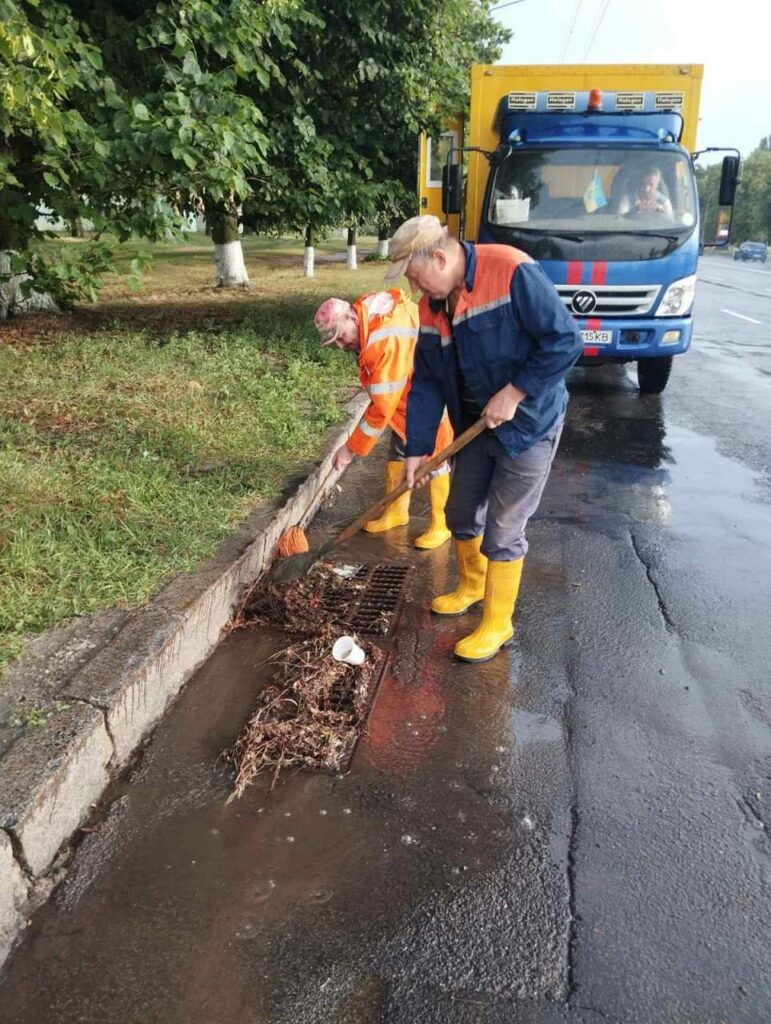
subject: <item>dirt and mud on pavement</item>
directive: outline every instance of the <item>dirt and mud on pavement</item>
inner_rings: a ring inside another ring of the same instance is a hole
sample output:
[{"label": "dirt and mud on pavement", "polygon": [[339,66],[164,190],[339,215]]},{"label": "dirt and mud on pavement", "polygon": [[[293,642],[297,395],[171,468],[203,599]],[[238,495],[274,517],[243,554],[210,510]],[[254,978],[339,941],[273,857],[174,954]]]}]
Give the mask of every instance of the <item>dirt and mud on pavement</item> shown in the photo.
[{"label": "dirt and mud on pavement", "polygon": [[[569,914],[566,863],[568,816],[566,806],[551,833],[551,804],[565,772],[560,726],[547,703],[516,708],[511,695],[526,691],[522,650],[477,668],[452,662],[451,647],[472,619],[439,620],[427,612],[428,596],[451,582],[450,548],[418,553],[407,539],[422,530],[427,510],[420,495],[412,525],[385,538],[361,534],[338,554],[341,564],[409,567],[397,628],[388,636],[361,638],[389,655],[374,706],[349,774],[292,772],[264,773],[228,805],[234,777],[219,755],[237,739],[288,646],[304,639],[270,626],[234,631],[189,685],[127,780],[118,785],[106,819],[84,837],[70,875],[50,907],[42,909],[2,988],[1,1020],[25,988],[23,1020],[80,1021],[93,1012],[102,1021],[237,1021],[376,1021],[384,1000],[413,1007],[474,982],[480,968],[502,1005],[544,995],[559,1000],[566,983],[565,954]],[[372,457],[349,473],[339,499],[316,519],[314,537],[370,504],[383,484],[380,460]],[[246,615],[276,619],[275,603],[253,597]],[[30,994],[24,979],[41,970],[40,955],[52,974]],[[543,564],[550,591],[562,569]],[[500,915],[512,915],[509,928],[499,928]],[[224,1002],[219,980],[229,978]]]},{"label": "dirt and mud on pavement", "polygon": [[[274,655],[304,639],[269,625],[234,631],[189,684],[127,777],[114,787],[112,805],[83,834],[69,874],[49,905],[38,912],[0,983],[0,1021],[22,1024],[378,1024],[492,1024],[613,1021],[653,1024],[687,1021],[756,1024],[770,1015],[767,877],[768,696],[762,689],[771,652],[765,627],[771,584],[765,553],[771,510],[761,472],[735,455],[726,437],[708,437],[696,418],[705,407],[714,426],[721,416],[685,375],[669,399],[640,399],[621,370],[573,375],[570,415],[555,469],[530,535],[513,649],[480,667],[452,661],[452,646],[479,614],[444,620],[427,612],[429,598],[453,583],[450,548],[418,553],[409,542],[425,526],[425,496],[415,497],[413,523],[384,537],[359,535],[335,556],[343,564],[410,566],[394,631],[367,638],[388,660],[349,772],[264,772],[231,803],[233,772],[219,755],[238,739],[275,672]],[[313,523],[310,542],[322,540],[380,494],[383,462],[375,455],[351,468],[337,498]]]}]

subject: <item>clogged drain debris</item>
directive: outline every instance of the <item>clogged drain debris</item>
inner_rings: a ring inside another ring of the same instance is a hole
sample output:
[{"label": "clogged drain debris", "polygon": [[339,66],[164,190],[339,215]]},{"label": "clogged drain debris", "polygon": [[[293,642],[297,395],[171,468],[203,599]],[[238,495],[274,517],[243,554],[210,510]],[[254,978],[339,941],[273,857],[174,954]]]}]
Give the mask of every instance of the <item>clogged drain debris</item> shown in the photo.
[{"label": "clogged drain debris", "polygon": [[305,577],[288,584],[281,584],[261,577],[248,589],[231,625],[230,630],[270,624],[291,633],[311,635],[324,623],[334,623],[348,627],[348,617],[357,599],[366,587],[366,568],[357,565],[353,577],[339,575],[331,564],[322,563],[315,566]]},{"label": "clogged drain debris", "polygon": [[365,721],[385,654],[371,643],[359,637],[358,644],[364,651],[365,659],[361,665],[352,665],[334,659],[330,653],[339,633],[335,626],[327,624],[313,637],[289,646],[271,659],[276,665],[275,677],[262,693],[243,733],[225,756],[235,769],[234,790],[229,799],[237,798],[262,773],[272,771],[274,781],[283,768],[339,771],[350,758]]},{"label": "clogged drain debris", "polygon": [[411,569],[409,565],[341,566],[320,562],[303,578],[286,585],[260,578],[247,592],[228,631],[252,626],[271,625],[292,633],[311,635],[324,623],[332,623],[340,626],[342,632],[352,631],[374,636],[386,636],[393,626],[401,604],[403,591]]},{"label": "clogged drain debris", "polygon": [[[322,562],[303,578],[286,585],[259,579],[246,593],[229,630],[270,625],[298,637],[270,660],[276,671],[262,693],[242,734],[224,755],[235,771],[233,798],[238,797],[261,773],[272,772],[274,782],[283,769],[342,771],[350,759],[363,728],[387,655],[364,636],[385,636],[395,624],[410,566],[337,566]],[[333,659],[332,649],[343,634],[349,634],[365,655],[361,665]]]}]

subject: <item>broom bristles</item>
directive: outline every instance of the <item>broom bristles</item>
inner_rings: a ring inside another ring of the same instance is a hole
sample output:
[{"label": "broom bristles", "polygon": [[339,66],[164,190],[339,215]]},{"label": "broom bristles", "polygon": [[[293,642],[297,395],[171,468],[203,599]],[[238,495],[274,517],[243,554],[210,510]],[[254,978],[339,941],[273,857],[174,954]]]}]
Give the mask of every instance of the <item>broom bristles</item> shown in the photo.
[{"label": "broom bristles", "polygon": [[293,555],[309,551],[309,546],[307,538],[303,529],[298,526],[293,526],[284,533],[277,544],[276,554],[278,558],[286,558]]}]

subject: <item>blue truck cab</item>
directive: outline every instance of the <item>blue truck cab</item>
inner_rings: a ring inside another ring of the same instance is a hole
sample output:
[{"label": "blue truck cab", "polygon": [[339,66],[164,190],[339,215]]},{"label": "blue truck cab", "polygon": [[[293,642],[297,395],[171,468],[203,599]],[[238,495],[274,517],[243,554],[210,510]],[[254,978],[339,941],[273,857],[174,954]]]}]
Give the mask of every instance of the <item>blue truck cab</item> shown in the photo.
[{"label": "blue truck cab", "polygon": [[640,391],[661,392],[667,384],[673,357],[689,350],[693,328],[692,316],[699,254],[699,206],[691,156],[682,145],[683,118],[679,110],[668,107],[666,95],[650,92],[631,95],[594,90],[569,94],[570,109],[561,109],[554,93],[511,93],[500,100],[495,125],[500,144],[491,161],[478,235],[479,241],[512,244],[539,261],[580,326],[584,343],[583,364],[637,361]]}]

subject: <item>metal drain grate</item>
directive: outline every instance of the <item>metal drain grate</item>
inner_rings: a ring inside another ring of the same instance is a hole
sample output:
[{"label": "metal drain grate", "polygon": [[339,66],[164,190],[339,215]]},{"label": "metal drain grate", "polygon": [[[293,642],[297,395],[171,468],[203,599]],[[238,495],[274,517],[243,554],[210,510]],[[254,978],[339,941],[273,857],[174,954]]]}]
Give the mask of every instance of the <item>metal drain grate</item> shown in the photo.
[{"label": "metal drain grate", "polygon": [[371,568],[365,567],[354,578],[366,581],[366,588],[354,604],[348,617],[349,624],[356,631],[364,635],[384,636],[391,632],[401,606],[405,586],[412,567],[403,565],[390,565],[382,564]]}]

